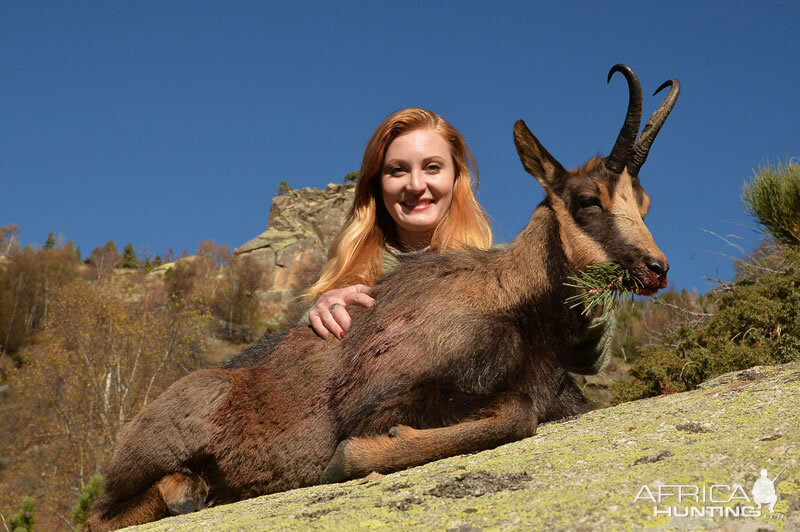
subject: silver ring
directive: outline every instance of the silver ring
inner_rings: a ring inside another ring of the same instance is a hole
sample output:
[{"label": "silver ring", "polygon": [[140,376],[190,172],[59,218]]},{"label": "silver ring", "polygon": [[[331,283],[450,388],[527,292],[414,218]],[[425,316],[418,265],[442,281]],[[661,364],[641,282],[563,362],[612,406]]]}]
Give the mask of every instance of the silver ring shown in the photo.
[{"label": "silver ring", "polygon": [[337,307],[342,305],[339,303],[335,303],[331,305],[330,304],[329,311],[332,312]]}]

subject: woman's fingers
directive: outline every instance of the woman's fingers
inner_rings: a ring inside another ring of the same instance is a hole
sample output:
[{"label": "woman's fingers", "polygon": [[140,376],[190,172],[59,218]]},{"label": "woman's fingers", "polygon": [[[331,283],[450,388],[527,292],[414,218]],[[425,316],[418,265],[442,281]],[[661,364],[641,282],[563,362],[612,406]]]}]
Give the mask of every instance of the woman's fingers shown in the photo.
[{"label": "woman's fingers", "polygon": [[314,308],[309,314],[309,320],[314,331],[322,338],[327,338],[331,334],[340,339],[344,337],[347,330],[351,324],[351,318],[344,305],[354,305],[369,308],[376,302],[369,294],[371,287],[362,284],[358,284],[339,289],[332,290],[322,295]]},{"label": "woman's fingers", "polygon": [[[317,335],[325,339],[331,334],[340,339],[343,338],[346,330],[350,324],[350,317],[345,308],[343,303],[336,303],[329,306],[324,301],[323,297],[309,314],[309,320],[313,329]],[[332,311],[330,307],[334,307]]]},{"label": "woman's fingers", "polygon": [[361,306],[365,308],[370,308],[374,304],[375,300],[371,296],[366,293],[362,292],[353,292],[346,295],[343,299],[347,305],[356,305]]},{"label": "woman's fingers", "polygon": [[[344,337],[344,331],[339,323],[330,310],[320,312],[320,317],[324,325],[335,337],[340,339]],[[346,313],[342,307],[338,306],[333,311],[341,314],[342,312]],[[348,320],[349,322],[349,315]]]},{"label": "woman's fingers", "polygon": [[372,289],[372,287],[367,285],[361,284],[357,284],[349,287],[345,288],[345,290],[351,290],[358,293],[362,293],[369,294]]},{"label": "woman's fingers", "polygon": [[349,314],[346,309],[344,305],[338,305],[330,312],[333,318],[340,328],[341,332],[337,334],[336,332],[332,330],[339,338],[343,338],[351,323],[351,319]]},{"label": "woman's fingers", "polygon": [[326,339],[330,336],[330,332],[327,328],[323,323],[321,318],[315,309],[309,313],[309,320],[313,330],[319,336],[324,339]]}]

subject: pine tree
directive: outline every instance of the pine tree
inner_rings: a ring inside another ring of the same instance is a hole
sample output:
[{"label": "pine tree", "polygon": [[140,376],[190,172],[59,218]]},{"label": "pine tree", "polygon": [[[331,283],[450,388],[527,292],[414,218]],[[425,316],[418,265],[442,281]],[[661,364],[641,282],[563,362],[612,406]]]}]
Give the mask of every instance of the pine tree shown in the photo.
[{"label": "pine tree", "polygon": [[765,233],[774,237],[779,242],[800,247],[800,163],[791,160],[785,165],[778,163],[776,167],[768,166],[759,168],[753,179],[744,185],[742,193],[742,198],[745,208],[762,228]]},{"label": "pine tree", "polygon": [[54,234],[54,232],[50,232],[47,238],[46,242],[44,246],[44,249],[52,249],[55,247],[56,241]]},{"label": "pine tree", "polygon": [[78,246],[75,251],[76,257],[77,262],[81,263],[81,251],[80,246]]},{"label": "pine tree", "polygon": [[27,496],[23,498],[22,505],[22,509],[17,513],[11,516],[9,521],[12,532],[32,532],[35,519],[35,500],[31,497]]},{"label": "pine tree", "polygon": [[284,195],[291,191],[292,189],[288,184],[286,180],[282,180],[279,185],[277,193],[279,195]]},{"label": "pine tree", "polygon": [[125,246],[121,260],[120,266],[123,268],[133,269],[137,269],[139,266],[137,258],[133,247],[131,243],[130,243]]},{"label": "pine tree", "polygon": [[80,529],[86,521],[88,517],[90,507],[93,500],[102,493],[104,481],[102,475],[96,474],[91,477],[88,482],[83,488],[77,503],[73,509],[72,518],[74,524]]},{"label": "pine tree", "polygon": [[163,263],[161,258],[160,255],[156,255],[156,256],[152,264],[154,268],[155,267],[158,267],[162,265],[162,263]]},{"label": "pine tree", "polygon": [[357,171],[352,171],[348,173],[347,173],[344,178],[344,182],[345,184],[352,183],[350,182],[355,183],[357,180],[359,176],[359,172]]}]

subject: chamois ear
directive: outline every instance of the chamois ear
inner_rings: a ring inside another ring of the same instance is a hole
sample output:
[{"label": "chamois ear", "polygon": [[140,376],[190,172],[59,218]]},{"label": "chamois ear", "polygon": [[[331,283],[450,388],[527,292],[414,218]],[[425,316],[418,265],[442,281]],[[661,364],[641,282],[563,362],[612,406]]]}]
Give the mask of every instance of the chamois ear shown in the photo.
[{"label": "chamois ear", "polygon": [[547,151],[530,131],[522,120],[518,120],[514,126],[514,139],[517,150],[524,167],[544,188],[548,192],[555,188],[557,178],[564,173],[564,169],[556,159]]}]

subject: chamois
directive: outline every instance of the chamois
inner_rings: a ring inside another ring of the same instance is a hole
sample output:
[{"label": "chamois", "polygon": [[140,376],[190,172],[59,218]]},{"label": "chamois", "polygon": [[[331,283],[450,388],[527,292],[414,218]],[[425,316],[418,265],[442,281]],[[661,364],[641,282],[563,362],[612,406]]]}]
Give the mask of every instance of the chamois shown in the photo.
[{"label": "chamois", "polygon": [[94,504],[86,529],[102,530],[142,523],[203,508],[212,500],[219,504],[304,486],[361,477],[373,471],[387,473],[454,455],[482,450],[534,435],[538,423],[584,412],[587,404],[569,375],[570,361],[565,355],[580,342],[591,320],[563,302],[577,292],[563,282],[594,262],[615,262],[632,274],[638,294],[650,295],[667,285],[668,263],[643,222],[650,202],[637,177],[654,139],[678,98],[679,82],[669,79],[670,92],[638,137],[643,99],[638,78],[627,65],[614,65],[607,78],[619,71],[628,82],[629,100],[625,121],[609,157],[595,156],[579,169],[566,171],[519,120],[514,127],[514,141],[524,167],[547,192],[525,229],[506,248],[425,255],[410,259],[377,283],[373,292],[376,302],[371,309],[351,308],[352,324],[344,341],[319,339],[309,327],[299,326],[255,345],[219,368],[196,371],[178,380],[143,410],[125,427],[106,472],[106,491]]}]

